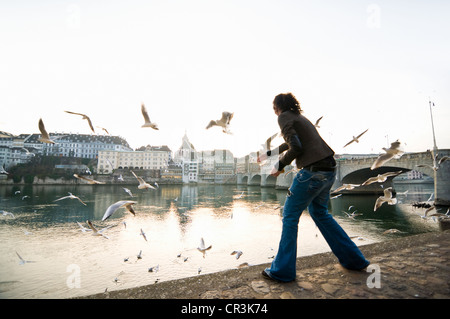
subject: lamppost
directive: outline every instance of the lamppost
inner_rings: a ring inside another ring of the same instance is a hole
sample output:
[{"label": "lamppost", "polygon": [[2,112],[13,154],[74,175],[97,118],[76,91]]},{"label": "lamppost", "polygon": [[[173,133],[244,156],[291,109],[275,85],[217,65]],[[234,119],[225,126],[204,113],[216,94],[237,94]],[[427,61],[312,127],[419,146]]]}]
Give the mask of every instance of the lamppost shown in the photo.
[{"label": "lamppost", "polygon": [[434,127],[432,111],[432,104],[434,107],[434,103],[431,102],[431,100],[429,100],[429,104],[431,119],[432,128],[433,138],[433,153],[434,151],[433,158],[437,153],[437,147],[436,143]]},{"label": "lamppost", "polygon": [[[432,111],[432,104],[434,107],[434,103],[431,102],[431,99],[429,99],[429,104],[431,119],[432,128],[433,138],[433,146],[432,155],[433,167],[436,167],[436,163],[437,147],[436,143],[434,127]],[[437,173],[436,169],[433,169],[434,184],[434,188],[435,202],[437,198]]]}]

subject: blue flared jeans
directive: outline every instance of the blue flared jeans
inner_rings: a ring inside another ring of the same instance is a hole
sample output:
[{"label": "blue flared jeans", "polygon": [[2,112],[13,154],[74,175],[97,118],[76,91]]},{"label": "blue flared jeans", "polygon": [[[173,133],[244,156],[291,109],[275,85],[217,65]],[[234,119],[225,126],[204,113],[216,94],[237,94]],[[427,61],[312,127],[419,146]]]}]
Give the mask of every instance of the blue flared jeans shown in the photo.
[{"label": "blue flared jeans", "polygon": [[333,252],[336,256],[342,266],[348,269],[357,270],[363,269],[369,265],[369,261],[367,261],[356,245],[349,237],[328,211],[328,204],[330,197],[330,190],[335,179],[335,172],[331,171],[325,171],[313,172],[302,168],[294,178],[293,182],[288,192],[283,210],[282,227],[282,233],[277,254],[270,267],[265,270],[268,275],[273,278],[280,281],[290,281],[295,280],[296,274],[297,243],[299,218],[304,210],[308,208],[309,213],[315,223]]}]

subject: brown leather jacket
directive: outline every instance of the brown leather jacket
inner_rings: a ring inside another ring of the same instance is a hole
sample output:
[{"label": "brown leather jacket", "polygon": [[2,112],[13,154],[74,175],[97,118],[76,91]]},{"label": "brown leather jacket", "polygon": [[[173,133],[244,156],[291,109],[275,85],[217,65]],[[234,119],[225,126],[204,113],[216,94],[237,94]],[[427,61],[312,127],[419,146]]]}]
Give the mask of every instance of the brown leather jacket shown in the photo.
[{"label": "brown leather jacket", "polygon": [[304,116],[288,110],[281,113],[278,117],[278,121],[285,143],[279,146],[279,153],[286,151],[279,159],[278,168],[281,171],[285,166],[290,164],[295,158],[297,167],[302,168],[334,155],[334,151],[330,148],[326,142],[322,139],[314,125]]}]

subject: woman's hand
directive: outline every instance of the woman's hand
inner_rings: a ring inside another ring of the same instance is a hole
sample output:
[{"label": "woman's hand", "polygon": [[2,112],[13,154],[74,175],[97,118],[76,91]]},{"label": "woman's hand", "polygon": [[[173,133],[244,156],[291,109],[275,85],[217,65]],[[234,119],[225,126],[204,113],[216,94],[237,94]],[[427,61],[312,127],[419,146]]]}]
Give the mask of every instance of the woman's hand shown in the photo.
[{"label": "woman's hand", "polygon": [[274,167],[271,172],[270,175],[276,177],[278,177],[282,172],[283,174],[284,170],[280,171],[275,167]]}]

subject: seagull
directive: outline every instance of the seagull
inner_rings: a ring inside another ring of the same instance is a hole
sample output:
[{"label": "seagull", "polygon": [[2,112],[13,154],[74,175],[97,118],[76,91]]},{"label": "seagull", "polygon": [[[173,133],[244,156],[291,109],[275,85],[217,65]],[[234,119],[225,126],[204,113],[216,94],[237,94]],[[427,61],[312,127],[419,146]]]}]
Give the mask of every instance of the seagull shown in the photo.
[{"label": "seagull", "polygon": [[369,130],[367,128],[366,130],[357,136],[355,137],[354,135],[353,138],[351,141],[344,145],[344,147],[345,147],[354,142],[360,143],[359,142],[359,138]]},{"label": "seagull", "polygon": [[117,179],[119,180],[117,181],[124,181],[122,174],[121,173]]},{"label": "seagull", "polygon": [[25,150],[27,156],[32,155],[30,156],[35,156],[35,154],[34,153],[29,151],[28,149],[24,148],[21,149]]},{"label": "seagull", "polygon": [[392,197],[392,187],[390,187],[385,189],[384,190],[384,196],[382,196],[378,197],[375,203],[374,210],[375,211],[383,204],[387,201],[388,205],[394,205],[397,203],[397,199]]},{"label": "seagull", "polygon": [[92,229],[89,229],[85,227],[80,223],[77,221],[77,223],[81,229],[82,232],[92,231]]},{"label": "seagull", "polygon": [[203,237],[202,237],[200,241],[200,243],[199,247],[197,247],[198,250],[203,253],[203,258],[205,258],[206,251],[212,248],[212,245],[209,245],[207,248],[205,245]]},{"label": "seagull", "polygon": [[346,214],[348,218],[349,217],[351,219],[353,219],[357,216],[363,215],[359,213],[357,214],[356,215],[357,210],[355,210],[355,211],[350,214],[350,213],[343,211],[342,212]]},{"label": "seagull", "polygon": [[123,188],[125,192],[127,192],[132,198],[133,196],[133,195],[131,191],[127,188]]},{"label": "seagull", "polygon": [[143,178],[139,177],[132,171],[131,171],[132,173],[136,178],[139,182],[140,183],[138,187],[138,189],[149,189],[147,188],[156,189],[153,186],[145,182]]},{"label": "seagull", "polygon": [[66,113],[78,115],[82,116],[82,119],[87,120],[91,130],[92,130],[93,133],[95,133],[95,130],[90,119],[87,115],[79,113],[69,111],[65,111]]},{"label": "seagull", "polygon": [[9,215],[13,218],[15,218],[14,214],[10,212],[4,211],[0,211],[2,212],[2,216],[8,216]]},{"label": "seagull", "polygon": [[46,130],[43,122],[41,118],[38,123],[39,129],[41,133],[41,137],[37,140],[44,143],[52,144],[55,144],[55,141],[52,140]]},{"label": "seagull", "polygon": [[243,252],[239,250],[236,250],[232,252],[231,255],[236,255],[236,259],[239,259],[240,257],[243,253]]},{"label": "seagull", "polygon": [[142,259],[142,251],[141,249],[138,255],[137,254],[137,259]]},{"label": "seagull", "polygon": [[222,115],[221,119],[217,120],[211,120],[207,126],[206,129],[208,129],[214,126],[219,126],[223,128],[223,132],[225,133],[229,133],[228,128],[229,125],[231,120],[233,117],[234,113],[232,113],[224,111],[223,113],[222,111]]},{"label": "seagull", "polygon": [[148,269],[148,272],[158,272],[159,270],[159,263],[157,266],[151,267]]},{"label": "seagull", "polygon": [[371,171],[381,166],[393,158],[399,158],[403,155],[404,151],[401,148],[401,144],[399,140],[398,140],[394,142],[392,142],[390,148],[388,149],[384,148],[382,149],[386,152],[385,154],[381,154],[376,160],[371,167]]},{"label": "seagull", "polygon": [[268,138],[265,142],[266,143],[262,144],[263,148],[262,151],[258,151],[257,154],[257,158],[259,158],[260,154],[267,154],[267,152],[271,150],[271,144],[274,139],[280,134],[278,132]]},{"label": "seagull", "polygon": [[110,227],[106,227],[100,230],[96,230],[98,229],[94,227],[94,226],[90,220],[87,220],[86,222],[92,230],[93,231],[92,235],[97,236],[102,236],[107,239],[109,239],[110,238],[102,233],[105,229],[109,228]]},{"label": "seagull", "polygon": [[125,207],[131,214],[135,215],[135,212],[132,206],[132,205],[137,203],[136,201],[132,201],[122,200],[123,201],[119,201],[109,206],[105,212],[103,217],[102,220],[103,221],[104,221],[108,218],[118,209],[122,207]]},{"label": "seagull", "polygon": [[143,230],[142,229],[141,227],[140,232],[140,236],[141,234],[146,241],[147,241],[146,235],[145,234]]},{"label": "seagull", "polygon": [[449,156],[444,156],[439,160],[438,165],[440,165],[445,161],[449,159]]},{"label": "seagull", "polygon": [[102,130],[106,132],[106,134],[110,135],[110,134],[107,129],[99,126],[96,126],[96,127],[101,129]]},{"label": "seagull", "polygon": [[66,196],[65,196],[55,200],[54,202],[62,200],[68,198],[72,199],[76,199],[82,203],[83,205],[87,206],[87,204],[85,203],[78,197],[69,192],[67,193],[70,195]]},{"label": "seagull", "polygon": [[0,174],[9,174],[5,169],[3,166],[1,167],[0,168]]},{"label": "seagull", "polygon": [[73,174],[73,176],[79,179],[86,181],[90,184],[105,184],[104,182],[100,182],[83,176],[81,176],[77,174]]},{"label": "seagull", "polygon": [[319,123],[323,117],[322,115],[321,117],[317,119],[314,125],[316,128],[320,128]]},{"label": "seagull", "polygon": [[343,184],[343,185],[334,190],[332,193],[334,193],[338,192],[342,190],[350,190],[360,186],[360,184]]},{"label": "seagull", "polygon": [[24,260],[16,251],[16,253],[20,260],[19,263],[19,265],[24,265],[26,263],[33,263],[36,261],[30,261]]},{"label": "seagull", "polygon": [[378,174],[377,176],[369,178],[364,182],[360,185],[362,186],[367,185],[378,182],[381,183],[385,182],[386,181],[388,177],[395,176],[396,176],[402,173],[401,169],[400,171],[393,172],[389,172],[382,174]]},{"label": "seagull", "polygon": [[144,118],[145,122],[142,126],[143,127],[150,127],[156,130],[160,130],[159,129],[157,125],[157,124],[151,122],[147,111],[145,106],[144,103],[141,103],[141,111]]}]

